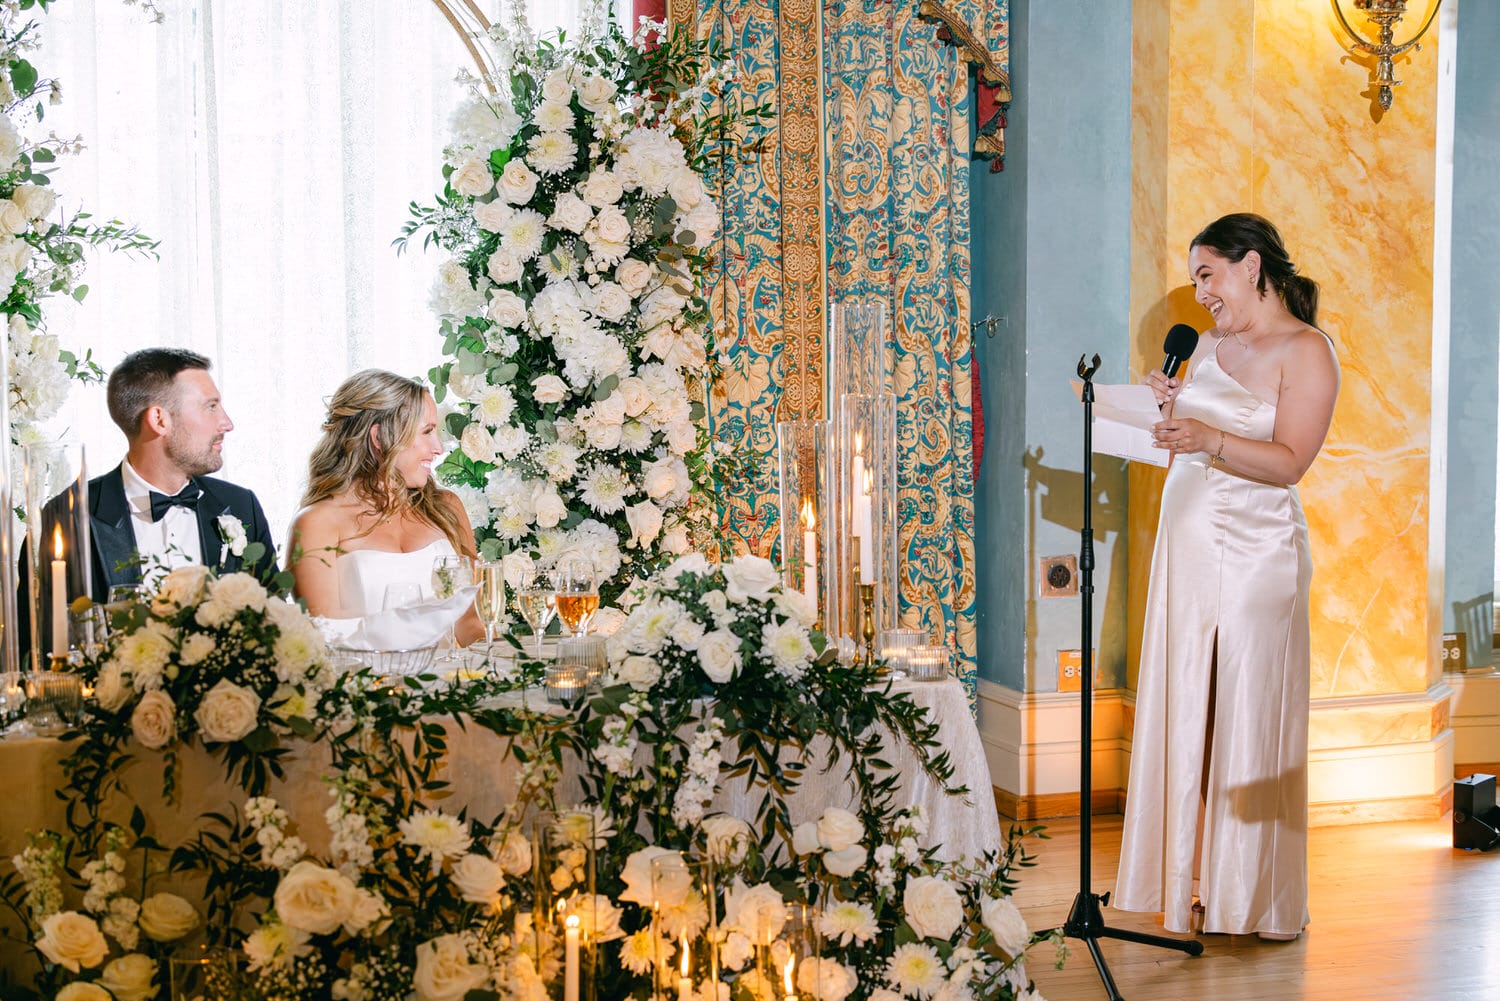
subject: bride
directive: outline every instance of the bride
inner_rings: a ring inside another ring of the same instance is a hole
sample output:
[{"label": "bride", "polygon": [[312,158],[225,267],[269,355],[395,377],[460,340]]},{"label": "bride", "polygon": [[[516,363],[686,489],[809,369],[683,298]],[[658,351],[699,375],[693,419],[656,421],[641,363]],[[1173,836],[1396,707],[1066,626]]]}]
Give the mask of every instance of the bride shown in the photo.
[{"label": "bride", "polygon": [[[377,369],[367,369],[347,378],[330,399],[322,436],[312,452],[303,506],[292,522],[287,556],[296,595],[305,600],[310,614],[330,618],[353,618],[381,611],[387,586],[414,583],[429,598],[432,566],[437,556],[461,554],[475,559],[473,535],[464,507],[456,495],[439,487],[432,478],[432,464],[444,452],[438,436],[436,402],[419,382]],[[471,607],[455,625],[457,643],[467,645],[484,634],[476,611]]]}]

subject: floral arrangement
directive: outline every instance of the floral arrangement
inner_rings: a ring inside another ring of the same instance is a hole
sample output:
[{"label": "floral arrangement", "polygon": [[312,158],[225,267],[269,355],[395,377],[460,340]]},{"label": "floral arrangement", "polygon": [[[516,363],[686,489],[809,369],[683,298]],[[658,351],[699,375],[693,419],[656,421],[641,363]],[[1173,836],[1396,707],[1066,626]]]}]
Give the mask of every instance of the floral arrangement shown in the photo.
[{"label": "floral arrangement", "polygon": [[62,88],[59,80],[43,78],[26,55],[36,48],[40,24],[30,14],[46,7],[44,0],[0,5],[0,314],[4,312],[10,357],[8,398],[13,442],[26,447],[47,441],[40,426],[58,413],[66,399],[70,380],[97,381],[104,375],[87,353],[81,358],[61,347],[55,337],[44,332],[41,304],[48,296],[61,295],[82,301],[89,288],[81,282],[85,248],[91,246],[153,256],[157,243],[117,220],[96,224],[88,213],[63,214],[50,175],[59,157],[82,150],[81,138],[63,139],[50,132],[43,138],[27,137],[40,132],[47,106],[61,103]]},{"label": "floral arrangement", "polygon": [[701,377],[713,358],[703,284],[721,213],[705,183],[739,125],[764,113],[726,106],[726,64],[713,46],[647,21],[631,41],[599,2],[586,9],[579,39],[537,41],[516,4],[513,23],[492,30],[498,78],[471,81],[471,96],[454,116],[443,190],[435,207],[418,208],[398,245],[425,228],[428,242],[449,253],[432,298],[450,359],[430,373],[436,398],[446,409],[443,427],[457,446],[436,471],[464,499],[482,554],[492,558],[513,550],[548,568],[570,554],[592,560],[607,604],[632,579],[643,579],[702,532],[706,512],[691,502],[706,489],[714,457],[704,428]]},{"label": "floral arrangement", "polygon": [[[103,733],[132,737],[143,748],[168,751],[195,735],[206,745],[223,751],[229,764],[242,770],[246,785],[260,789],[277,770],[275,745],[278,735],[312,735],[320,699],[336,675],[322,635],[300,606],[273,595],[251,574],[235,573],[218,577],[202,565],[187,565],[167,573],[149,598],[112,611],[113,629],[104,644],[80,669],[86,683],[94,687],[90,711]],[[170,767],[165,780],[169,794],[174,780]]]}]

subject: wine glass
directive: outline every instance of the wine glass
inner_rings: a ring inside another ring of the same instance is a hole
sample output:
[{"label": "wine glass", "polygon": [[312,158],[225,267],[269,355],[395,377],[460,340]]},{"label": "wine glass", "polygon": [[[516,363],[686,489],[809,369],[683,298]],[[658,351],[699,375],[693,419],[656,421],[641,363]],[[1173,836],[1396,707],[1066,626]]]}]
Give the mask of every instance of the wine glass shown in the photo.
[{"label": "wine glass", "polygon": [[388,611],[408,607],[419,603],[422,597],[420,586],[413,582],[400,582],[389,584],[384,588],[382,610]]},{"label": "wine glass", "polygon": [[559,561],[554,580],[558,615],[572,635],[581,636],[587,634],[588,625],[599,606],[599,596],[595,572],[591,561],[578,557],[570,557]]},{"label": "wine glass", "polygon": [[[437,556],[433,562],[431,579],[435,598],[446,601],[463,588],[471,586],[475,583],[475,573],[473,561],[466,555],[457,554]],[[446,635],[447,645],[451,648],[456,648],[455,624],[449,624]]]},{"label": "wine glass", "polygon": [[506,603],[506,582],[503,562],[498,560],[480,561],[475,568],[475,574],[479,588],[477,599],[477,609],[485,628],[486,652],[492,651],[495,632],[504,620]]},{"label": "wine glass", "polygon": [[537,657],[541,658],[543,634],[556,612],[555,591],[551,578],[544,570],[528,569],[521,572],[516,591],[516,603],[518,611],[531,628],[536,640]]}]

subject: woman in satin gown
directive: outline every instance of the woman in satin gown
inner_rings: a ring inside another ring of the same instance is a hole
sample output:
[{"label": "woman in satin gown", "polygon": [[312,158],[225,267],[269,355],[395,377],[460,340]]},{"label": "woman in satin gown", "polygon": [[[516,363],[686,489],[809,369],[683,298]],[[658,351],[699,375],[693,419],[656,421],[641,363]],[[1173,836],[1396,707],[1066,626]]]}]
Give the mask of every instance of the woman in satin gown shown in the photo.
[{"label": "woman in satin gown", "polygon": [[[287,553],[296,595],[305,600],[310,614],[331,618],[353,618],[381,610],[385,588],[391,584],[414,584],[428,597],[433,563],[437,555],[475,555],[473,535],[464,506],[456,495],[437,486],[431,468],[442,452],[435,401],[419,382],[373,368],[347,378],[330,399],[322,435],[311,456],[304,506],[293,519]],[[484,634],[476,611],[470,609],[454,626],[458,644],[467,645]]]},{"label": "woman in satin gown", "polygon": [[1125,821],[1114,907],[1135,911],[1162,911],[1167,930],[1259,935],[1270,940],[1293,940],[1307,925],[1307,741],[1310,676],[1309,587],[1312,569],[1305,521],[1295,487],[1325,443],[1339,386],[1339,366],[1331,340],[1315,327],[1318,287],[1296,271],[1274,226],[1257,215],[1237,214],[1218,219],[1192,240],[1188,264],[1197,299],[1214,317],[1215,326],[1200,337],[1185,384],[1154,371],[1149,379],[1164,413],[1152,430],[1156,445],[1173,454],[1163,493],[1145,617]]}]

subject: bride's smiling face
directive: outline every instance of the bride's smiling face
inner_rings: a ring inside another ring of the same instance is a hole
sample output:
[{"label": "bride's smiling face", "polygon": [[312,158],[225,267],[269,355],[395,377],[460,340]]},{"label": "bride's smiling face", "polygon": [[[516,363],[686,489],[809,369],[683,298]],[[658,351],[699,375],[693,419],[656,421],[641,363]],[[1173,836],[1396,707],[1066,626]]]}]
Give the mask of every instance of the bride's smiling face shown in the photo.
[{"label": "bride's smiling face", "polygon": [[421,414],[414,440],[396,454],[394,463],[396,471],[401,475],[406,486],[410,488],[420,488],[431,479],[433,465],[443,451],[438,431],[438,415],[436,405],[430,393],[424,393]]}]

